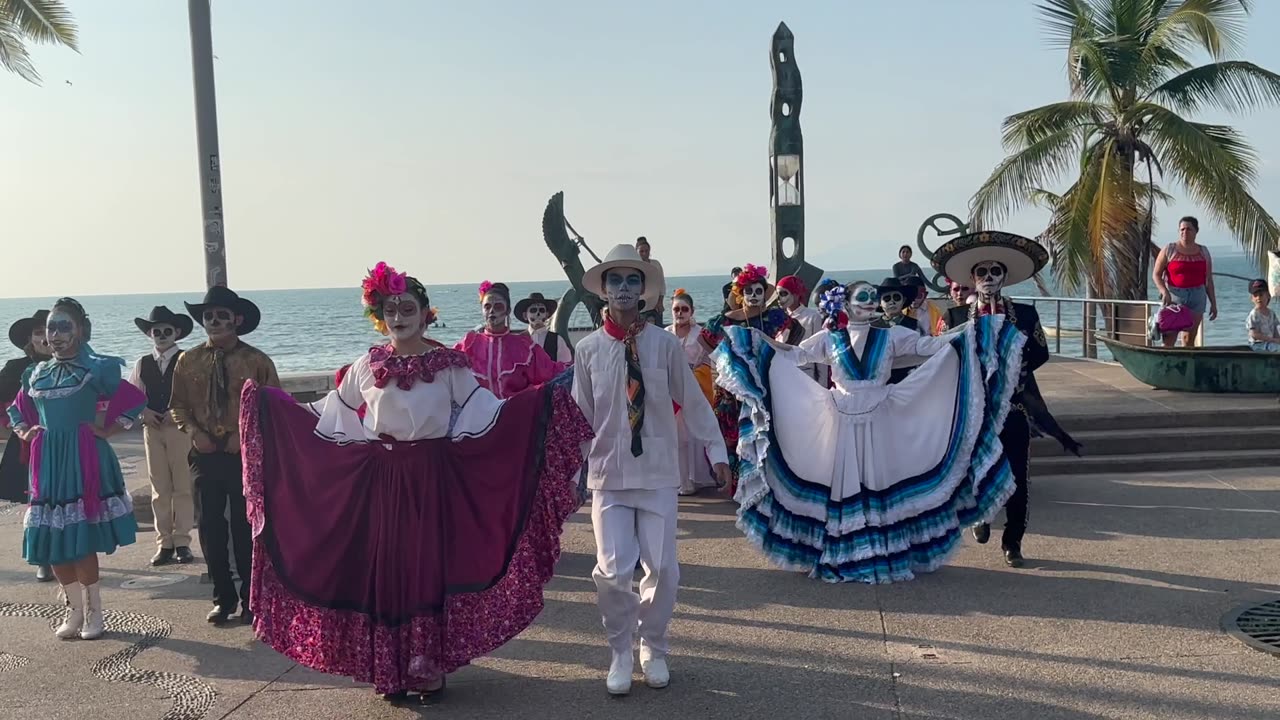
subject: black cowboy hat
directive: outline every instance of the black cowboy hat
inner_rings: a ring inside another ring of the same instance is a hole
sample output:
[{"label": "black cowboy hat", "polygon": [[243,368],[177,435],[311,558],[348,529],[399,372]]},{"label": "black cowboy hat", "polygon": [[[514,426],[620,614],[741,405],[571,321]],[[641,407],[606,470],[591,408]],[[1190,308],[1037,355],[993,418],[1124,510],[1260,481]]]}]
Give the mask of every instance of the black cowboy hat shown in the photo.
[{"label": "black cowboy hat", "polygon": [[877,285],[877,290],[881,296],[889,292],[897,292],[906,297],[910,294],[906,289],[911,286],[896,277],[887,277],[882,282]]},{"label": "black cowboy hat", "polygon": [[173,326],[177,331],[177,340],[182,340],[192,332],[194,325],[192,317],[176,314],[164,306],[157,306],[152,308],[148,318],[135,318],[135,325],[145,334],[150,335],[153,327],[159,324],[165,324]]},{"label": "black cowboy hat", "polygon": [[9,329],[9,338],[12,344],[21,349],[25,349],[30,342],[32,333],[36,327],[45,326],[49,314],[49,310],[37,310],[32,317],[20,319],[12,324]]},{"label": "black cowboy hat", "polygon": [[243,321],[237,330],[237,335],[242,336],[249,334],[259,325],[261,318],[261,312],[255,304],[245,299],[240,298],[236,293],[226,287],[214,286],[207,291],[203,302],[198,304],[184,303],[190,316],[198,323],[202,323],[204,311],[208,308],[224,308],[229,310],[234,314],[242,317]]},{"label": "black cowboy hat", "polygon": [[535,292],[528,297],[517,302],[514,308],[514,315],[522,322],[527,323],[526,314],[529,307],[535,304],[541,304],[545,306],[549,317],[555,313],[558,303],[554,300],[545,298],[541,293]]}]

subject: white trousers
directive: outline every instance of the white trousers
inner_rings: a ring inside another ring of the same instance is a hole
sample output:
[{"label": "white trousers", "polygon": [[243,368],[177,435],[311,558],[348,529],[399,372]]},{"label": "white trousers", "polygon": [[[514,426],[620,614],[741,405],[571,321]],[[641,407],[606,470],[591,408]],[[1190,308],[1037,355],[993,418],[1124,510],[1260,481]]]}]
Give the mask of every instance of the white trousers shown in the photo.
[{"label": "white trousers", "polygon": [[188,455],[192,448],[190,436],[178,429],[171,419],[167,418],[160,427],[144,426],[143,434],[146,460],[152,492],[151,508],[153,513],[157,544],[162,548],[191,547],[191,530],[195,527],[195,502]]},{"label": "white trousers", "polygon": [[[642,643],[656,655],[665,655],[669,649],[667,638],[668,627],[674,610],[679,582],[679,572],[676,542],[678,491],[675,487],[655,490],[593,491],[592,520],[597,549],[597,564],[593,572],[598,594],[598,600],[609,645],[616,653],[632,652],[634,635],[639,634]],[[637,593],[631,587],[638,559],[645,571]]]}]

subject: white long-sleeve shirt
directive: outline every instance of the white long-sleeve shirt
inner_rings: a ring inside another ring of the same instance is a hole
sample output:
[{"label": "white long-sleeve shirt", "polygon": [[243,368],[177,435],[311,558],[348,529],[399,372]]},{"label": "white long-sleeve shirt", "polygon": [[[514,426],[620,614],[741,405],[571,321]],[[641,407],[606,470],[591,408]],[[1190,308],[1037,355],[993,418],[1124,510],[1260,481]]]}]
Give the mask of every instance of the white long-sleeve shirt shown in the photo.
[{"label": "white long-sleeve shirt", "polygon": [[[572,364],[573,360],[573,356],[568,342],[566,338],[560,337],[557,347],[557,356],[551,359],[566,365]],[[545,341],[547,336],[550,331],[550,327],[544,327],[537,329],[529,328],[528,333],[536,346],[542,347]]]},{"label": "white long-sleeve shirt", "polygon": [[727,463],[726,448],[716,419],[692,373],[680,342],[673,334],[655,326],[646,326],[636,338],[637,352],[644,379],[645,413],[641,433],[643,452],[637,457],[632,455],[626,393],[627,377],[624,344],[600,329],[583,339],[577,346],[573,394],[596,435],[586,446],[589,488],[593,490],[652,490],[680,487],[679,444],[673,400],[681,406],[688,435],[703,445],[712,464]]}]

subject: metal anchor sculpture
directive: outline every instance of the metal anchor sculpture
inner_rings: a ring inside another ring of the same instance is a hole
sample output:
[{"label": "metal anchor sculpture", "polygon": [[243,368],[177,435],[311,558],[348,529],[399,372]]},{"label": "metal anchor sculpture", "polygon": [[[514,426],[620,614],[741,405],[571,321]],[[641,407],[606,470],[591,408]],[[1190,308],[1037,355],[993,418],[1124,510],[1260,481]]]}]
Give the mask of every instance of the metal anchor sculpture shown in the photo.
[{"label": "metal anchor sculpture", "polygon": [[598,264],[601,260],[586,243],[585,239],[572,226],[564,216],[563,192],[556,192],[549,201],[543,215],[542,228],[545,243],[562,267],[571,286],[562,296],[557,310],[553,328],[555,333],[568,339],[572,313],[578,304],[582,304],[587,310],[594,328],[599,328],[603,323],[604,301],[595,292],[584,287],[582,283],[585,270],[579,257],[580,249],[585,249]]},{"label": "metal anchor sculpture", "polygon": [[803,140],[799,118],[802,100],[802,80],[794,55],[794,36],[785,23],[780,23],[772,38],[770,55],[773,78],[773,96],[770,108],[772,122],[770,136],[770,194],[772,229],[772,266],[774,283],[783,276],[796,275],[810,288],[815,287],[823,275],[822,269],[805,262]]}]

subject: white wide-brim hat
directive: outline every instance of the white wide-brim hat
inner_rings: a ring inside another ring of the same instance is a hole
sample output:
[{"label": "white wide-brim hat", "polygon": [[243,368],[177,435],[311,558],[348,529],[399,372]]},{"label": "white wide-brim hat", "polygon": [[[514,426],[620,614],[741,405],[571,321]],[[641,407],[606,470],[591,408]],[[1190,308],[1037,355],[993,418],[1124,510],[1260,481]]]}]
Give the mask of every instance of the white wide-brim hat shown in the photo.
[{"label": "white wide-brim hat", "polygon": [[1007,270],[1006,286],[1024,282],[1044,268],[1049,259],[1049,252],[1036,241],[1011,233],[1000,231],[982,231],[961,236],[945,244],[934,253],[931,261],[933,268],[952,281],[965,282],[971,277],[972,271],[977,264],[987,261],[1000,262]]},{"label": "white wide-brim hat", "polygon": [[635,247],[625,244],[619,244],[609,251],[602,262],[584,272],[582,282],[585,289],[604,298],[603,280],[610,269],[624,268],[636,269],[645,275],[645,289],[641,298],[642,310],[652,310],[658,306],[660,290],[663,285],[664,277],[662,269],[658,266],[642,259]]}]

